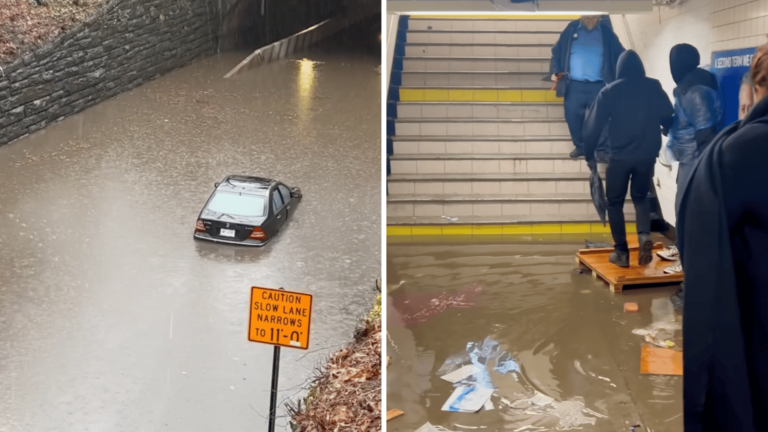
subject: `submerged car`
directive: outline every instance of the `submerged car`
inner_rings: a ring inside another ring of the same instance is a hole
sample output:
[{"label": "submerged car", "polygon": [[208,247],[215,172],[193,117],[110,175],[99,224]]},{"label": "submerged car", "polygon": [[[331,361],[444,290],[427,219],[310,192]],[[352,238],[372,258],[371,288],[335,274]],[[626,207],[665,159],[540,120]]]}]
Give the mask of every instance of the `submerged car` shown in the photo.
[{"label": "submerged car", "polygon": [[266,178],[230,175],[215,184],[215,188],[202,210],[196,223],[194,238],[198,239],[223,243],[253,246],[263,246],[278,234],[281,228],[293,211],[294,206],[301,197],[301,191],[298,187],[291,188],[278,181]]}]

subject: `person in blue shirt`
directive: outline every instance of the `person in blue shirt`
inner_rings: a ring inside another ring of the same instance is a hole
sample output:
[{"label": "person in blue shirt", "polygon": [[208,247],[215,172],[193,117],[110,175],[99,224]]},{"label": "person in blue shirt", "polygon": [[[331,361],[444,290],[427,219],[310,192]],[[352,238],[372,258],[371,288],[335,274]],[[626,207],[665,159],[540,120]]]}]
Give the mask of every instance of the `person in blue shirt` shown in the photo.
[{"label": "person in blue shirt", "polygon": [[587,111],[603,87],[615,80],[618,58],[625,50],[613,30],[609,19],[594,15],[581,17],[581,19],[569,23],[552,49],[552,56],[550,70],[554,82],[560,74],[565,85],[564,102],[565,116],[575,148],[570,156],[575,159],[584,156],[583,126]]}]

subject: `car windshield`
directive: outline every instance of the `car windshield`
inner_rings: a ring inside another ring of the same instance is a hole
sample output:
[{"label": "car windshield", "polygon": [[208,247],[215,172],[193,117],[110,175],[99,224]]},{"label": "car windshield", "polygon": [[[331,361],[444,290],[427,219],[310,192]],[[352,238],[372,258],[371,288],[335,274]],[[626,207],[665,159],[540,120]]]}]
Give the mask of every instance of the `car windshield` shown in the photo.
[{"label": "car windshield", "polygon": [[218,191],[213,197],[207,207],[208,210],[218,213],[222,213],[231,216],[260,217],[264,216],[265,208],[265,203],[266,197],[260,196]]}]

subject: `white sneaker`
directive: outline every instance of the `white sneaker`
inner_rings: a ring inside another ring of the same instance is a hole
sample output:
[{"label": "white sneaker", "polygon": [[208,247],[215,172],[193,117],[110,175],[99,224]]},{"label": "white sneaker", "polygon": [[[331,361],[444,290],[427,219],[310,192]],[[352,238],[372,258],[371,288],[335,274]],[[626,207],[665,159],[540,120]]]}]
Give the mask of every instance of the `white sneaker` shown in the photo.
[{"label": "white sneaker", "polygon": [[679,252],[677,246],[672,246],[658,252],[657,253],[658,256],[663,259],[668,261],[672,261],[679,260]]},{"label": "white sneaker", "polygon": [[678,261],[673,264],[665,269],[664,268],[664,273],[667,274],[674,274],[681,273],[683,270],[681,261],[678,260]]}]

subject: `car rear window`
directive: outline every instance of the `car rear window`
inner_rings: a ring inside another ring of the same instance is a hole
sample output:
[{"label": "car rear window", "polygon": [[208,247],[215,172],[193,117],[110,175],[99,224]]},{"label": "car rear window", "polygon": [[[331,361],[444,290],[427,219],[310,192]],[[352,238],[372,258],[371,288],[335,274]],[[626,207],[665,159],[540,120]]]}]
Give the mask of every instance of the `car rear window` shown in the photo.
[{"label": "car rear window", "polygon": [[251,195],[241,195],[236,193],[224,192],[216,192],[207,207],[210,210],[219,213],[225,213],[231,215],[254,217],[259,217],[264,216],[265,208],[265,203],[266,197]]}]

